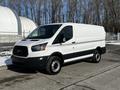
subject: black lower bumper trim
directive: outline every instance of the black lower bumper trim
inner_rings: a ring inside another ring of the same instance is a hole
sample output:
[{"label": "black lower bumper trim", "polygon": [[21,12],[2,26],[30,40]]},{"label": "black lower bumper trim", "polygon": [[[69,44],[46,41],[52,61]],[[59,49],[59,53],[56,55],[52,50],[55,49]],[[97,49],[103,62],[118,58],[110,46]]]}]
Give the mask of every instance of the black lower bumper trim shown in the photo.
[{"label": "black lower bumper trim", "polygon": [[[40,68],[44,68],[45,67],[47,62],[48,56],[42,57],[30,58],[21,58],[13,56],[11,56],[11,57],[13,64],[20,66],[31,67]],[[40,59],[42,58],[42,60]]]}]

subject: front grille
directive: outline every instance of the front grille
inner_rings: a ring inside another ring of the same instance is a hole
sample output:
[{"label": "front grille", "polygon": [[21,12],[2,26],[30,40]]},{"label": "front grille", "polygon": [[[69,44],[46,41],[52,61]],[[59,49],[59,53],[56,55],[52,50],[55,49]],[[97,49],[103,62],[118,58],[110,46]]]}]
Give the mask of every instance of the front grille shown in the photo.
[{"label": "front grille", "polygon": [[21,56],[26,57],[28,56],[28,48],[25,46],[15,46],[13,50],[13,54],[17,56]]}]

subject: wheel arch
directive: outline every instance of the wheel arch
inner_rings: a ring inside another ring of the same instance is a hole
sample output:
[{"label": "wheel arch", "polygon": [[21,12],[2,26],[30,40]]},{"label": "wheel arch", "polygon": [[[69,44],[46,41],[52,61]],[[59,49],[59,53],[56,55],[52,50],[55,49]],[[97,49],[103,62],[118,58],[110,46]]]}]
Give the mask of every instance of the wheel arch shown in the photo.
[{"label": "wheel arch", "polygon": [[102,53],[102,49],[99,45],[96,49],[101,55]]},{"label": "wheel arch", "polygon": [[63,54],[59,52],[55,52],[51,54],[49,58],[52,56],[57,56],[62,59],[60,60],[62,61],[60,61],[62,65],[64,63]]}]

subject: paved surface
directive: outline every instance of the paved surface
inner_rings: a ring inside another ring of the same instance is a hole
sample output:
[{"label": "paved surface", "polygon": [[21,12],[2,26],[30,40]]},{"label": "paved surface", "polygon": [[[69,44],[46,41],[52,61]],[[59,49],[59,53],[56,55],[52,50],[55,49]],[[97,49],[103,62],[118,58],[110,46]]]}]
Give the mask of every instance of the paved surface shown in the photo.
[{"label": "paved surface", "polygon": [[67,65],[66,65],[63,67],[61,72],[57,75],[48,75],[38,71],[29,69],[22,69],[12,66],[13,67],[8,67],[8,70],[1,70],[0,73],[0,90],[60,90],[58,89],[65,90],[120,90],[120,84],[119,86],[120,80],[120,46],[116,46],[110,45],[108,46],[107,47],[107,52],[104,56],[103,54],[103,58],[101,62],[97,64],[92,63],[83,61]]}]

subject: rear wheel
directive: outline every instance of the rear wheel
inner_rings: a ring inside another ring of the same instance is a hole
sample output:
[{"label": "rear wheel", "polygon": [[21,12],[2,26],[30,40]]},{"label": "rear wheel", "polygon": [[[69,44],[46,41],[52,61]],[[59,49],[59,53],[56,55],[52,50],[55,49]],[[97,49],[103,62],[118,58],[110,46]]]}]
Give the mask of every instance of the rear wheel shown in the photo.
[{"label": "rear wheel", "polygon": [[52,74],[53,75],[59,73],[61,69],[61,61],[60,63],[61,60],[62,59],[56,56],[51,56],[48,61],[46,67],[46,72],[47,70],[48,74]]},{"label": "rear wheel", "polygon": [[97,63],[99,63],[101,60],[101,55],[98,50],[95,50],[94,53],[92,60],[92,62]]}]

